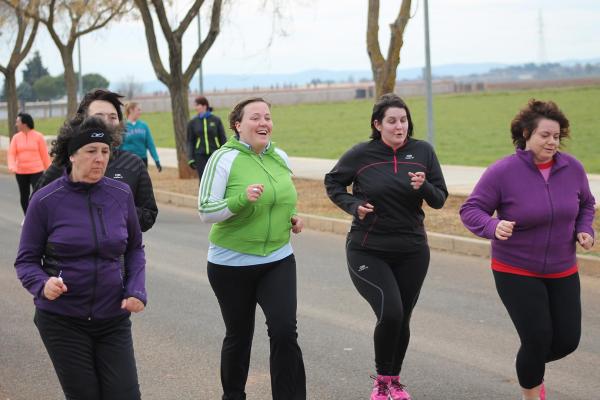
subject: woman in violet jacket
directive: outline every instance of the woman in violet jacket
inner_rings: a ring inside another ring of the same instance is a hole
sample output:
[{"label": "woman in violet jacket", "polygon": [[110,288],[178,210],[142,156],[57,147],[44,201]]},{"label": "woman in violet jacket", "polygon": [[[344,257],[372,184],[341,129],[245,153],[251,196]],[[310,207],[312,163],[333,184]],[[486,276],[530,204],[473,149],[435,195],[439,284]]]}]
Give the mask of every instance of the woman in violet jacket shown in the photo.
[{"label": "woman in violet jacket", "polygon": [[[36,309],[34,320],[56,372],[66,399],[107,400],[140,400],[140,395],[132,339],[130,313],[144,310],[146,302],[145,279],[145,260],[141,232],[131,191],[126,184],[104,176],[116,134],[99,118],[91,117],[78,124],[66,123],[53,149],[57,157],[69,165],[63,176],[33,194],[24,223],[15,266],[18,277],[23,285],[33,296]],[[121,262],[122,256],[127,267],[125,272]]]},{"label": "woman in violet jacket", "polygon": [[461,218],[465,226],[476,235],[493,240],[491,265],[498,293],[508,312],[521,340],[521,345],[516,358],[516,370],[524,399],[545,399],[544,377],[545,363],[563,358],[575,350],[578,345],[581,333],[581,314],[580,287],[576,255],[576,242],[587,250],[594,245],[594,232],[592,227],[595,200],[590,191],[587,176],[581,163],[571,156],[558,151],[563,139],[569,137],[569,121],[555,103],[532,100],[516,115],[511,124],[512,139],[517,152],[500,160],[487,169],[460,211]]}]

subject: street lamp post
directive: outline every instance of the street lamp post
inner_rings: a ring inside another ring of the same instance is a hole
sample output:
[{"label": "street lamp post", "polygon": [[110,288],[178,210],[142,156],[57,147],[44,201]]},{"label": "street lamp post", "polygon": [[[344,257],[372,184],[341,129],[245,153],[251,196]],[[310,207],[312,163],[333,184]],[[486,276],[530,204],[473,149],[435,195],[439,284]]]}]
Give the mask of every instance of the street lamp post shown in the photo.
[{"label": "street lamp post", "polygon": [[428,0],[424,0],[424,9],[425,31],[425,52],[426,62],[425,73],[427,104],[427,119],[428,127],[427,140],[433,147],[435,143],[434,138],[433,104],[432,97],[433,97],[432,90],[432,78],[430,54],[429,24],[428,7]]}]

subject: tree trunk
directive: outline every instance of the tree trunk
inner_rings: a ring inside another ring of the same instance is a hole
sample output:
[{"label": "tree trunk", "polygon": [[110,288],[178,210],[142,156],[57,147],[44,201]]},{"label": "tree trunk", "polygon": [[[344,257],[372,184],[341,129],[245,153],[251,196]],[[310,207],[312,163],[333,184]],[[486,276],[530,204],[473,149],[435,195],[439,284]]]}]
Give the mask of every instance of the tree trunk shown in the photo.
[{"label": "tree trunk", "polygon": [[8,132],[11,139],[16,132],[15,121],[17,116],[18,110],[18,100],[16,80],[16,72],[14,69],[8,68],[5,74],[5,92],[7,108],[7,114]]},{"label": "tree trunk", "polygon": [[373,78],[375,85],[375,96],[377,98],[386,93],[390,93],[394,91],[396,82],[396,71],[400,61],[400,52],[403,45],[403,39],[404,31],[410,17],[411,0],[402,0],[401,6],[397,18],[390,26],[391,35],[388,50],[387,59],[383,57],[379,43],[379,10],[380,4],[379,0],[369,0],[368,7],[367,34],[367,50],[371,63]]},{"label": "tree trunk", "polygon": [[75,70],[74,71],[73,56],[74,46],[69,45],[59,49],[64,67],[64,76],[67,99],[67,118],[72,118],[75,114],[78,106],[77,93],[77,76]]},{"label": "tree trunk", "polygon": [[181,81],[178,77],[173,77],[171,84],[168,88],[170,93],[173,125],[175,134],[175,140],[179,174],[179,178],[184,179],[190,179],[198,176],[188,165],[186,147],[186,130],[189,117],[188,92],[188,88]]}]

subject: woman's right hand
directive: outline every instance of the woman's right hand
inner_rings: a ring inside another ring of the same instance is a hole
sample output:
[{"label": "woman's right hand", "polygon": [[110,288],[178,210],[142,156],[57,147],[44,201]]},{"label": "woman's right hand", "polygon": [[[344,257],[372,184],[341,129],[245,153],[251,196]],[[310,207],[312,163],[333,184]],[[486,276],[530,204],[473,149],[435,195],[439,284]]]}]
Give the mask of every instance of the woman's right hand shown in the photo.
[{"label": "woman's right hand", "polygon": [[374,211],[374,207],[373,205],[369,203],[365,203],[365,204],[358,206],[357,213],[359,219],[362,220],[366,217],[366,215]]},{"label": "woman's right hand", "polygon": [[67,292],[67,287],[61,278],[54,277],[50,277],[46,282],[44,286],[43,293],[45,298],[49,300],[54,300],[61,296],[63,293]]},{"label": "woman's right hand", "polygon": [[508,240],[512,235],[514,227],[516,223],[517,222],[513,221],[500,220],[496,227],[495,233],[495,237],[499,240]]},{"label": "woman's right hand", "polygon": [[246,195],[249,201],[251,202],[255,202],[259,199],[262,194],[264,190],[264,185],[260,184],[252,184],[247,187],[246,191]]}]

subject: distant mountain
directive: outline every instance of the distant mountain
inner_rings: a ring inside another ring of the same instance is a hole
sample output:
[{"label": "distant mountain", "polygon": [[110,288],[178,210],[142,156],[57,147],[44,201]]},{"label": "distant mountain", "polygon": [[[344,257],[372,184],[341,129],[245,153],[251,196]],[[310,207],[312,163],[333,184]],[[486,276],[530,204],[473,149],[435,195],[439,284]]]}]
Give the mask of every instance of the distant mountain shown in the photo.
[{"label": "distant mountain", "polygon": [[[312,82],[358,82],[362,80],[372,80],[372,74],[370,70],[307,70],[295,73],[279,74],[259,74],[245,75],[223,74],[208,74],[204,76],[204,87],[206,91],[219,90],[229,90],[258,87],[266,88],[285,87],[304,87]],[[447,64],[432,67],[433,77],[465,77],[471,75],[480,75],[485,74],[494,69],[509,67],[512,64],[492,63],[472,63],[470,64]],[[422,68],[398,68],[397,75],[397,80],[413,80],[422,78]],[[166,92],[167,88],[158,80],[143,82],[143,89],[145,93]],[[577,64],[596,63],[600,62],[598,59],[574,60],[566,60],[560,63],[565,65],[572,66]],[[190,85],[192,89],[197,89],[197,78],[194,79]],[[110,88],[115,89],[121,86],[121,82],[112,83]]]}]

